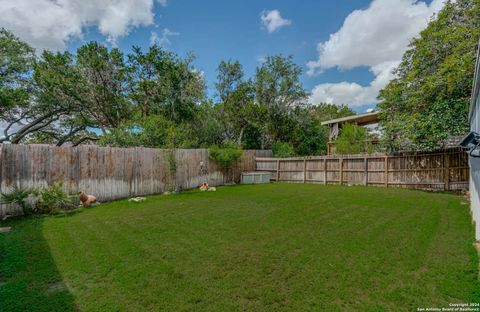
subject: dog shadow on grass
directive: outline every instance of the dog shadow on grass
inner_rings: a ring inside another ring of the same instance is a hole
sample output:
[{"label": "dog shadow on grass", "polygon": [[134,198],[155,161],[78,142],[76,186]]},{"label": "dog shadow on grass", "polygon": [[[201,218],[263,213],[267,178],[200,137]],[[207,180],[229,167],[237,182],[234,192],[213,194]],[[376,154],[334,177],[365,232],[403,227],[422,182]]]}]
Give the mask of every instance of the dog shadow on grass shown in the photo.
[{"label": "dog shadow on grass", "polygon": [[74,298],[67,286],[63,281],[53,259],[48,245],[42,233],[43,217],[32,217],[0,223],[0,226],[10,226],[11,230],[5,233],[0,233],[0,285],[1,311],[77,311]]}]

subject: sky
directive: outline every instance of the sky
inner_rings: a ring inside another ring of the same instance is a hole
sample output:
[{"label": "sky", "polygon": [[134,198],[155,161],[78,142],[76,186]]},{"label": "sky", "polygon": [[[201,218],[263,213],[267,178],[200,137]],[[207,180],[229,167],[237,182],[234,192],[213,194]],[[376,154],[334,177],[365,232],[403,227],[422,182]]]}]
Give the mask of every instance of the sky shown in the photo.
[{"label": "sky", "polygon": [[359,113],[375,107],[378,93],[394,76],[392,71],[399,63],[410,41],[424,29],[433,15],[441,9],[445,0],[416,1],[412,0],[296,0],[251,0],[237,1],[213,0],[207,1],[187,0],[0,0],[0,27],[5,27],[40,51],[44,49],[75,52],[78,47],[93,39],[128,53],[133,45],[146,49],[155,42],[183,57],[192,52],[196,56],[195,67],[204,74],[207,84],[207,91],[210,96],[215,96],[214,86],[217,66],[221,60],[239,60],[242,64],[247,77],[251,77],[267,55],[293,55],[295,63],[303,68],[301,80],[305,88],[310,94],[309,101],[314,104],[322,102],[346,104]]}]

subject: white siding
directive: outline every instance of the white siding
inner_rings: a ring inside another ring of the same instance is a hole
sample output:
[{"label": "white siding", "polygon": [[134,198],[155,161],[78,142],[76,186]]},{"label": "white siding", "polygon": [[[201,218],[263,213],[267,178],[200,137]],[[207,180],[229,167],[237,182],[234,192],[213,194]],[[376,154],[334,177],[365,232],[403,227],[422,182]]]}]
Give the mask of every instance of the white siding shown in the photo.
[{"label": "white siding", "polygon": [[[473,219],[476,224],[475,229],[475,235],[477,240],[480,240],[480,187],[480,158],[473,158],[471,156],[469,160],[470,164],[470,183],[471,205],[472,215]],[[480,97],[477,97],[475,104],[472,108],[470,123],[471,127],[471,130],[480,133]]]}]

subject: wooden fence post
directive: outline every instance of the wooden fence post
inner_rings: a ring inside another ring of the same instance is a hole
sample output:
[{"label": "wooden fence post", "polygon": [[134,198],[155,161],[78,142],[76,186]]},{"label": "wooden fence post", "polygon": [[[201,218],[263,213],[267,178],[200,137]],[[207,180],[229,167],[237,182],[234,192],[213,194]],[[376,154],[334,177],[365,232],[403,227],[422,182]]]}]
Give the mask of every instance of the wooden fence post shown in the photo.
[{"label": "wooden fence post", "polygon": [[384,167],[385,173],[385,186],[388,187],[388,156],[385,156],[385,162],[384,166],[385,168]]},{"label": "wooden fence post", "polygon": [[[256,170],[262,170],[266,161],[268,170],[271,174],[271,181],[282,181],[289,180],[301,183],[317,182],[326,185],[334,183],[340,185],[355,183],[368,186],[373,185],[389,187],[397,186],[412,187],[418,189],[431,188],[431,185],[447,191],[456,188],[465,189],[468,183],[468,167],[466,154],[462,152],[449,152],[442,151],[434,153],[416,154],[371,156],[367,155],[344,156],[300,157],[288,159],[283,159],[268,157],[263,158],[257,157]],[[129,171],[131,190],[134,195],[138,186],[135,181],[136,173],[140,169],[135,167]],[[128,162],[129,166],[136,166],[135,153],[132,160]],[[421,157],[421,163],[415,158],[413,162],[404,163],[412,157]],[[282,161],[285,163],[282,168]],[[299,176],[300,172],[304,176]],[[321,176],[323,172],[323,181]]]},{"label": "wooden fence post", "polygon": [[303,164],[303,183],[306,183],[306,157],[304,157]]},{"label": "wooden fence post", "polygon": [[364,177],[365,181],[364,182],[365,185],[368,185],[368,159],[366,156],[364,159],[364,167],[365,165],[364,173]]},{"label": "wooden fence post", "polygon": [[449,154],[447,153],[445,154],[444,155],[444,189],[447,191],[451,190],[450,189],[450,167],[449,169],[450,161]]},{"label": "wooden fence post", "polygon": [[339,159],[340,173],[340,185],[344,184],[343,183],[343,158],[341,158]]},{"label": "wooden fence post", "polygon": [[327,182],[327,158],[324,158],[324,183],[326,186]]},{"label": "wooden fence post", "polygon": [[276,182],[279,182],[280,173],[279,171],[280,165],[280,161],[281,160],[277,159],[277,171],[276,178]]}]

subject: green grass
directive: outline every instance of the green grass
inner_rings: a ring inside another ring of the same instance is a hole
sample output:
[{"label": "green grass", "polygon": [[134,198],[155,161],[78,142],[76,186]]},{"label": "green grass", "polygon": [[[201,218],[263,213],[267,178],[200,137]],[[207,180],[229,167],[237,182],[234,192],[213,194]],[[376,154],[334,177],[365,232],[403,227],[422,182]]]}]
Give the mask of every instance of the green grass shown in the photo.
[{"label": "green grass", "polygon": [[474,234],[468,207],[459,196],[396,189],[290,184],[272,184],[257,186],[222,187],[215,192],[187,192],[176,195],[149,197],[145,203],[111,202],[70,215],[16,220],[2,223],[14,227],[10,233],[0,233],[0,311],[57,311],[74,310],[87,311],[116,310],[143,311],[275,311],[340,310],[391,311],[414,310],[418,307],[441,307],[453,302],[479,302],[478,258],[472,244]]}]

